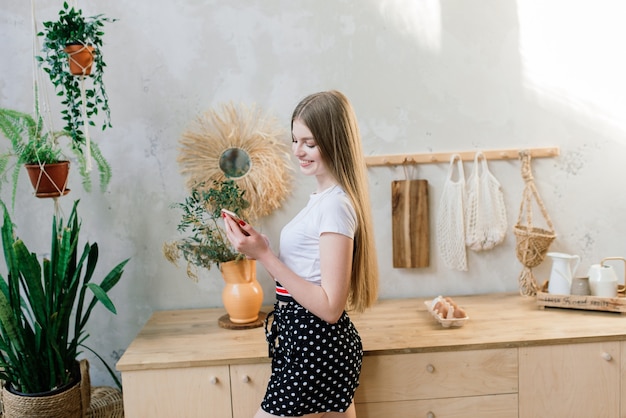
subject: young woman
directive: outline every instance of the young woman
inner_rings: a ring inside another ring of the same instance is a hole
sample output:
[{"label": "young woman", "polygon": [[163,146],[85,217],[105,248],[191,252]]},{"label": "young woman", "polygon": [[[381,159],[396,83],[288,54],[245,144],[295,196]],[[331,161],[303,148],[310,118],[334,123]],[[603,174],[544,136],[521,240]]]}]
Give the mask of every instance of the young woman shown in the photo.
[{"label": "young woman", "polygon": [[305,208],[282,230],[280,240],[280,257],[273,254],[264,237],[248,224],[225,217],[227,236],[237,250],[260,262],[276,281],[276,301],[271,328],[266,332],[272,358],[272,373],[264,399],[255,417],[356,417],[353,399],[359,380],[363,352],[360,338],[345,310],[363,311],[375,301],[377,296],[378,274],[365,165],[357,122],[351,104],[341,92],[329,91],[311,95],[302,100],[294,110],[291,120],[293,152],[304,175],[316,176],[317,186]]}]

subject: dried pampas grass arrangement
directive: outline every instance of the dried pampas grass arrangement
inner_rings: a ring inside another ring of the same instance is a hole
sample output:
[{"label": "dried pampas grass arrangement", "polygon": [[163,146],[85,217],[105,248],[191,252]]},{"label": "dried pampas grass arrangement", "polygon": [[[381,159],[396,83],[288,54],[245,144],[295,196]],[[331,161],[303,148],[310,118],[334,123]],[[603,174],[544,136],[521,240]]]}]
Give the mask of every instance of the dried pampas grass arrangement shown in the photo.
[{"label": "dried pampas grass arrangement", "polygon": [[186,185],[189,189],[203,182],[208,189],[216,181],[220,182],[229,179],[220,167],[220,158],[225,151],[235,148],[245,151],[250,159],[250,166],[248,171],[240,177],[231,177],[245,193],[245,198],[251,203],[246,215],[250,221],[267,215],[280,206],[291,190],[293,170],[285,131],[276,118],[264,114],[258,106],[235,105],[231,103],[223,105],[218,109],[212,109],[197,118],[193,126],[183,134],[179,141],[181,146],[178,161],[181,167],[181,173],[188,177]]}]

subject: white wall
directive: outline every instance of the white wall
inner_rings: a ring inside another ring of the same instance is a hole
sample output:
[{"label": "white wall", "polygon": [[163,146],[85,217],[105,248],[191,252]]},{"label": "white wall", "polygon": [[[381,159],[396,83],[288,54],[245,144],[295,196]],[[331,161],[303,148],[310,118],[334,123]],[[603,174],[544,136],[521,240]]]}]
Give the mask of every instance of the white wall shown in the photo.
[{"label": "white wall", "polygon": [[[186,195],[176,161],[178,138],[198,113],[228,101],[256,103],[288,124],[292,109],[302,96],[319,90],[338,89],[350,96],[359,117],[367,155],[554,146],[562,148],[560,158],[532,160],[535,180],[559,235],[551,249],[581,255],[580,275],[604,256],[626,256],[623,216],[626,203],[623,180],[626,175],[624,136],[626,107],[625,64],[622,43],[626,31],[617,19],[624,12],[622,4],[607,0],[520,0],[443,1],[381,0],[304,1],[271,0],[190,1],[184,0],[130,2],[115,0],[104,2],[78,2],[89,15],[102,13],[120,20],[105,27],[106,81],[112,110],[113,130],[91,132],[113,167],[113,178],[107,193],[85,193],[75,172],[70,180],[71,193],[58,201],[67,215],[74,199],[82,199],[78,209],[83,221],[83,239],[100,244],[100,272],[131,256],[122,282],[111,293],[120,313],[115,317],[99,307],[91,327],[91,345],[114,364],[154,310],[220,306],[221,278],[214,268],[196,285],[186,278],[184,269],[169,264],[161,255],[162,242],[177,237],[178,213],[168,206]],[[393,269],[391,259],[390,183],[406,177],[403,168],[378,167],[369,169],[381,273],[381,298],[419,297],[519,290],[517,279],[522,267],[516,258],[513,234],[491,252],[469,254],[469,272],[451,271],[441,264],[433,232],[431,266],[423,269]],[[0,106],[28,111],[32,108],[32,21],[29,1],[6,0],[0,6]],[[19,233],[34,250],[44,254],[47,248],[54,202],[34,198],[24,174],[14,218]],[[518,161],[491,161],[490,168],[503,185],[511,227],[517,218],[523,185]],[[313,183],[299,176],[293,194],[277,213],[262,220],[258,226],[276,242],[280,228],[304,203]],[[448,164],[431,164],[409,168],[408,177],[429,180],[432,231]],[[39,0],[35,7],[38,22],[54,18],[62,1]],[[109,381],[96,361],[91,362],[94,385]],[[272,280],[262,271],[258,272],[269,303],[272,299]],[[540,278],[548,278],[549,260],[534,271]],[[58,113],[58,104],[48,85],[51,105]],[[466,176],[473,164],[465,163]]]}]

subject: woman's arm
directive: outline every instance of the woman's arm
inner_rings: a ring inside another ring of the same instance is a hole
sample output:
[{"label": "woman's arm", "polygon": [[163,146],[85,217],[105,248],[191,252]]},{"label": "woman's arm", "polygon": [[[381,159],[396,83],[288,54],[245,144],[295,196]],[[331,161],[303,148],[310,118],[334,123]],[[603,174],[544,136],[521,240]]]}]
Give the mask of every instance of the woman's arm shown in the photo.
[{"label": "woman's arm", "polygon": [[[341,316],[346,306],[350,285],[353,248],[353,240],[345,235],[334,233],[323,233],[320,238],[321,280],[321,287],[309,282],[297,275],[284,264],[271,250],[263,238],[249,225],[237,225],[230,219],[225,219],[227,227],[227,235],[235,249],[260,262],[272,277],[277,278],[280,282],[301,305],[317,316],[329,323],[335,323]],[[250,234],[246,236],[239,228]]]}]

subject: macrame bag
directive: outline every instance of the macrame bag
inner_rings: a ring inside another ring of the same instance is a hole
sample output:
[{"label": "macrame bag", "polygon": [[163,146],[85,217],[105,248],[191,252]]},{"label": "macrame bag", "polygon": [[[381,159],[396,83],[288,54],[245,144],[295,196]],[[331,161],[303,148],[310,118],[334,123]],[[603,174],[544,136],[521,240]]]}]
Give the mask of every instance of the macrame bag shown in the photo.
[{"label": "macrame bag", "polygon": [[[542,200],[537,191],[532,174],[530,162],[531,158],[530,153],[525,151],[520,153],[520,158],[522,162],[522,174],[525,184],[517,224],[513,227],[516,238],[516,253],[518,260],[525,266],[519,276],[520,294],[527,296],[535,296],[539,287],[532,272],[532,268],[540,264],[544,259],[549,247],[556,237],[553,225]],[[532,207],[533,199],[539,207],[549,229],[544,229],[533,226]],[[523,224],[524,218],[527,223]]]},{"label": "macrame bag", "polygon": [[474,251],[490,250],[503,241],[507,232],[507,220],[505,203],[500,183],[488,169],[487,160],[482,152],[477,152],[474,161],[474,168],[467,182],[467,187],[465,205],[465,221],[466,231],[465,240],[467,247]]},{"label": "macrame bag", "polygon": [[[449,169],[444,185],[437,215],[436,222],[436,228],[439,251],[444,262],[449,268],[463,271],[467,271],[467,260],[465,242],[464,211],[465,180],[462,161],[458,154],[455,154],[451,157]],[[452,179],[455,168],[455,161],[459,178],[455,181]]]}]

